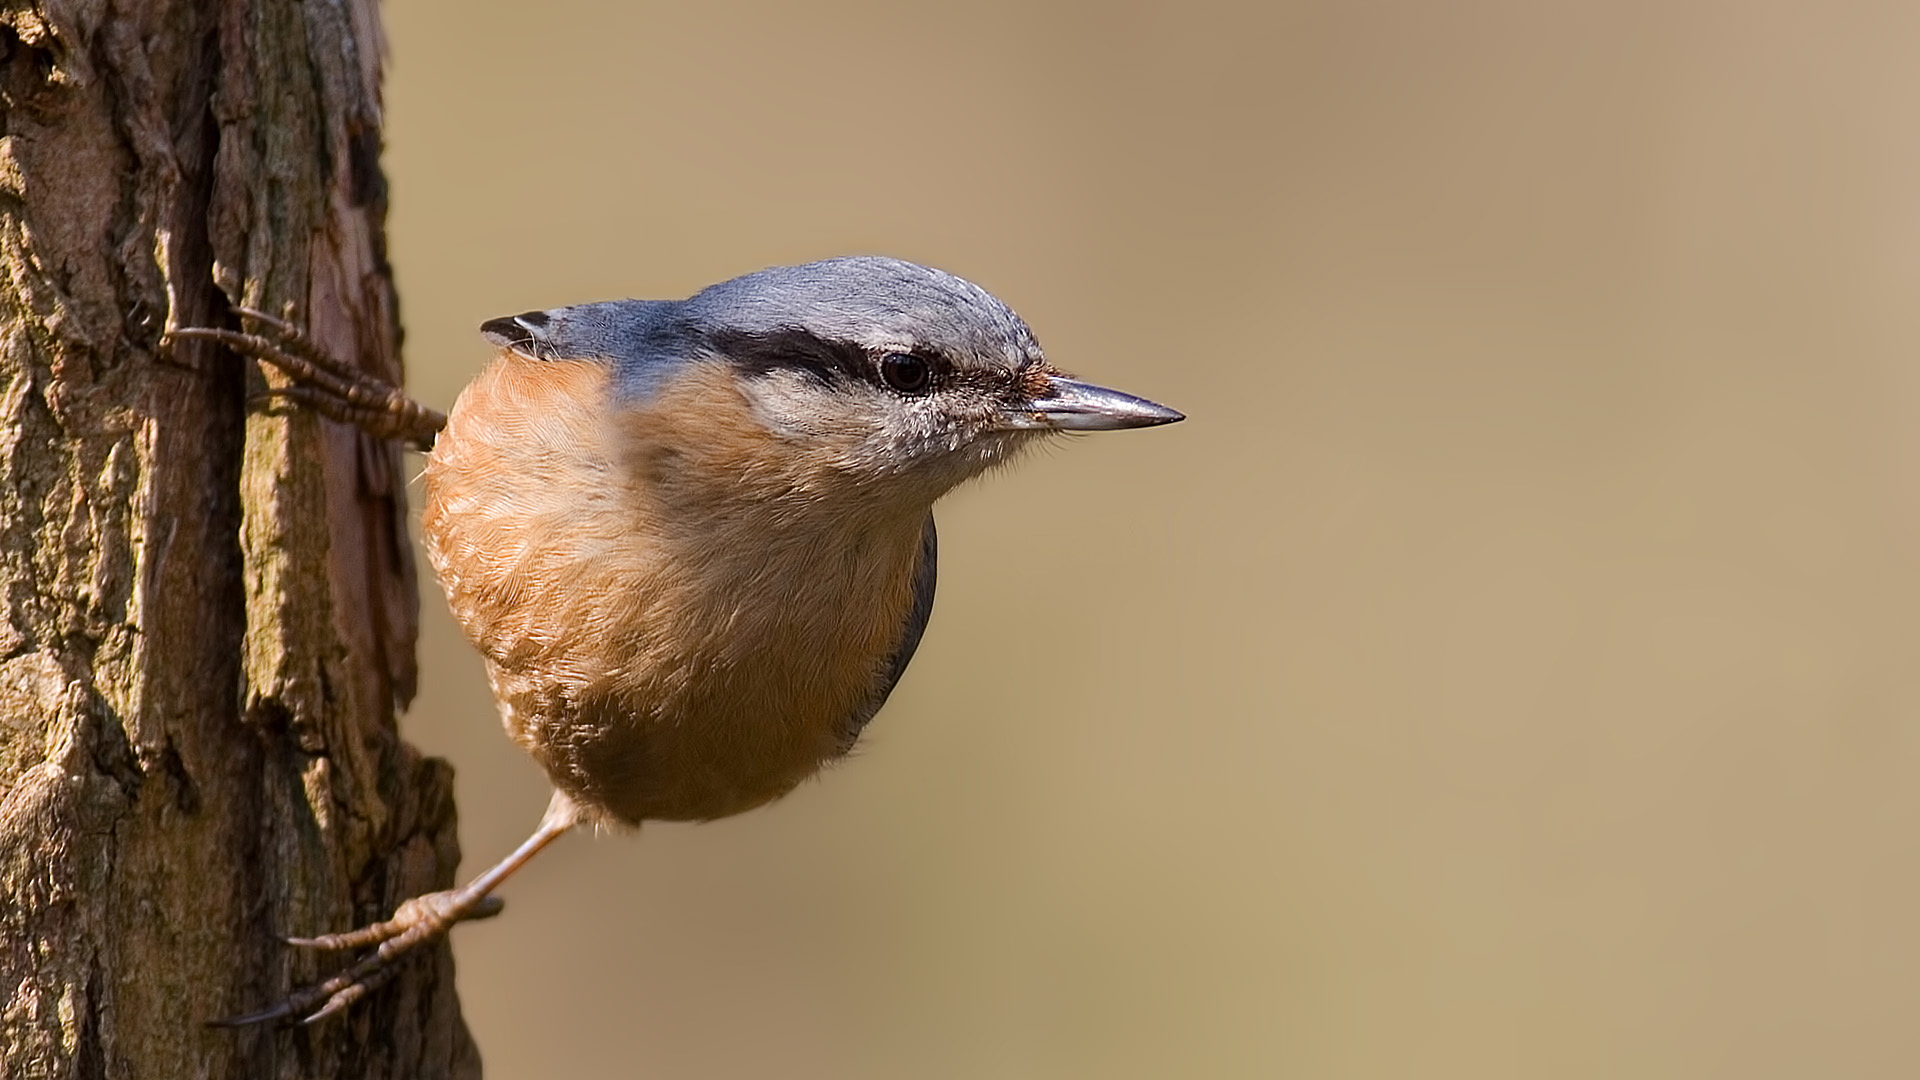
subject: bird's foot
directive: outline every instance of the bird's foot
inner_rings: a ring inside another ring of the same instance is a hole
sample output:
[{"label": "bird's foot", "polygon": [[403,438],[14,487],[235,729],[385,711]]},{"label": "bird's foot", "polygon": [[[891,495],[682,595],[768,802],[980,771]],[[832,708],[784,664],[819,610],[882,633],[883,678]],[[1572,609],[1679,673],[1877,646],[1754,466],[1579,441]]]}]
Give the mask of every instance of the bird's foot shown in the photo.
[{"label": "bird's foot", "polygon": [[293,385],[269,390],[266,396],[298,402],[333,420],[352,425],[382,440],[401,440],[418,449],[429,449],[446,422],[445,415],[412,399],[399,388],[329,354],[291,322],[251,308],[237,306],[232,309],[241,318],[243,331],[191,326],[173,330],[171,337],[212,341],[278,369],[293,380]]},{"label": "bird's foot", "polygon": [[314,1023],[343,1010],[394,978],[402,958],[417,948],[440,940],[458,922],[492,917],[500,912],[505,902],[471,886],[419,896],[403,902],[391,919],[352,931],[309,938],[287,938],[288,945],[326,951],[374,948],[372,953],[328,980],[297,989],[279,1003],[255,1012],[208,1022],[212,1027],[238,1027],[271,1022]]}]

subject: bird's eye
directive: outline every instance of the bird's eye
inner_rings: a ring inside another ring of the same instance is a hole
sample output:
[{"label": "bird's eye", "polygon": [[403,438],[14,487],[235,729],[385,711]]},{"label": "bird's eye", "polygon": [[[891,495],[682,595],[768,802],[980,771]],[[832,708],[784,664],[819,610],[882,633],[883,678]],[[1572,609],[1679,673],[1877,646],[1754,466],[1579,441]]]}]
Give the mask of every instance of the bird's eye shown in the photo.
[{"label": "bird's eye", "polygon": [[933,378],[932,366],[925,358],[905,353],[892,353],[883,357],[879,366],[882,377],[888,386],[897,392],[905,394],[922,394],[931,389]]}]

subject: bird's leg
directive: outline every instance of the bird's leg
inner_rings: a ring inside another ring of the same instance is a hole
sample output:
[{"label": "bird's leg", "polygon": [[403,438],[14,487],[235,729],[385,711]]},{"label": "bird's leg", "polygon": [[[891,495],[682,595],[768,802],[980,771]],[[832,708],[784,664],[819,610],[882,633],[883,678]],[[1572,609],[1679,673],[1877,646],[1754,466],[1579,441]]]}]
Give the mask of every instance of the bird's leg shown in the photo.
[{"label": "bird's leg", "polygon": [[326,981],[296,990],[277,1004],[256,1012],[209,1022],[212,1027],[237,1027],[266,1022],[292,1020],[308,1025],[339,1012],[393,978],[399,959],[418,947],[440,940],[457,922],[490,917],[500,912],[504,902],[489,895],[497,886],[547,845],[582,820],[578,807],[566,795],[556,792],[536,831],[511,854],[462,887],[405,900],[390,919],[348,932],[287,940],[291,945],[328,951],[374,947],[373,953]]},{"label": "bird's leg", "polygon": [[400,389],[330,355],[301,330],[285,320],[251,308],[236,306],[232,310],[242,318],[243,331],[198,327],[180,328],[172,331],[172,337],[212,341],[277,368],[293,380],[294,385],[269,391],[267,396],[284,398],[312,407],[323,416],[361,428],[377,438],[401,440],[419,450],[429,449],[446,422],[445,415],[411,399]]}]

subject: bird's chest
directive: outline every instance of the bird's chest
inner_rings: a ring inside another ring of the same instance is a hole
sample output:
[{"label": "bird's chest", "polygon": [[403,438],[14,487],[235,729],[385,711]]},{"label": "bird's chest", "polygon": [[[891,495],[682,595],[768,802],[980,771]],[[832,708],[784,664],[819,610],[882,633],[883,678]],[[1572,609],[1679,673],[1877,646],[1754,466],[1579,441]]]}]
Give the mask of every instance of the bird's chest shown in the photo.
[{"label": "bird's chest", "polygon": [[[661,555],[647,573],[624,576],[605,563],[596,591],[612,599],[599,610],[590,646],[574,648],[568,664],[498,664],[505,701],[528,712],[520,737],[559,779],[623,819],[701,819],[725,816],[779,797],[844,750],[848,725],[869,703],[902,633],[911,566],[874,556],[861,563],[814,544],[768,544],[714,544],[709,550]],[[529,636],[544,639],[566,631],[556,626]]]},{"label": "bird's chest", "polygon": [[455,615],[484,654],[509,732],[543,764],[555,782],[583,803],[625,821],[720,817],[777,798],[841,751],[845,726],[869,702],[904,631],[923,517],[844,510],[779,457],[763,429],[721,393],[676,417],[671,401],[622,425],[577,404],[585,394],[553,395],[551,368],[535,383],[508,361],[468,391],[522,401],[527,423],[466,422],[459,406],[429,465],[425,532]]}]

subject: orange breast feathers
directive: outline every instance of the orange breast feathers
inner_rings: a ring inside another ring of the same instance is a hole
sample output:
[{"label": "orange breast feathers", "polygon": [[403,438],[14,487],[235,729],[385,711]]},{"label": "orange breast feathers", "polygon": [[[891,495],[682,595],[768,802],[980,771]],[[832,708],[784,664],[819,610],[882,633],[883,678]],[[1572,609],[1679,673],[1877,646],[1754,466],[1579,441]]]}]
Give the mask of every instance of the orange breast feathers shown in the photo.
[{"label": "orange breast feathers", "polygon": [[457,620],[485,657],[507,729],[575,800],[613,821],[719,818],[779,797],[842,751],[840,728],[870,700],[905,630],[926,508],[872,506],[834,488],[834,448],[775,435],[757,421],[724,365],[691,365],[648,401],[613,409],[609,399],[610,364],[588,360],[533,360],[505,351],[460,397],[429,461],[423,526],[430,556]]}]

